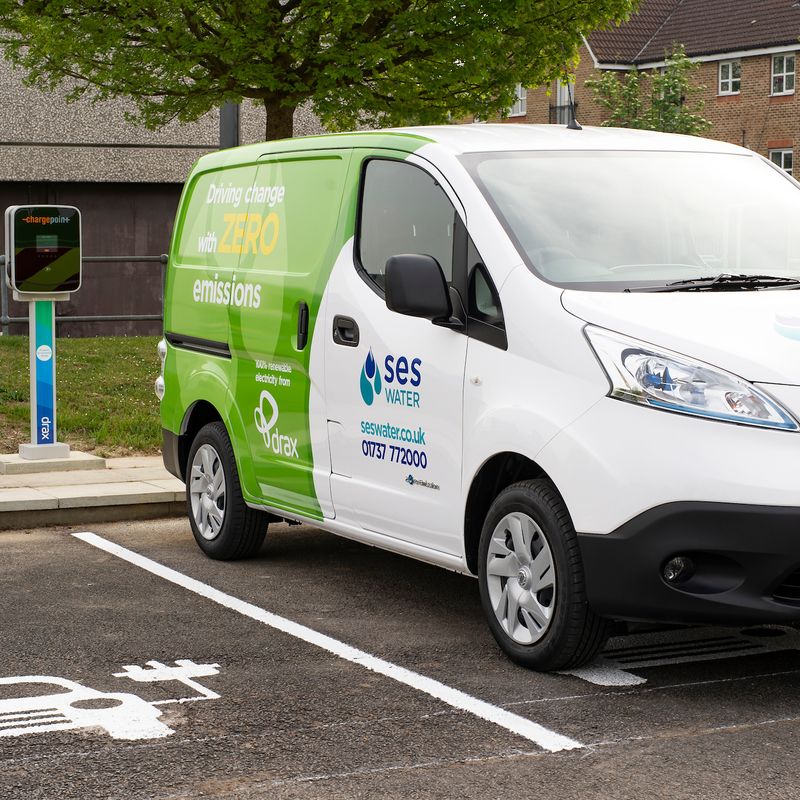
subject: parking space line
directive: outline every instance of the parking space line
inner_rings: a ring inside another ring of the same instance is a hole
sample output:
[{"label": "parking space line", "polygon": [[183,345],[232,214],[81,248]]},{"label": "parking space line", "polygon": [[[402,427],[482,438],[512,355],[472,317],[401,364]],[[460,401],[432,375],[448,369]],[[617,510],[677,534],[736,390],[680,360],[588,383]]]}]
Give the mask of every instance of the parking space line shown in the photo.
[{"label": "parking space line", "polygon": [[467,694],[433,679],[386,661],[331,637],[223,592],[90,532],[72,533],[76,538],[157,576],[233,611],[327,651],[338,657],[351,662],[429,695],[451,706],[506,729],[534,743],[543,749],[552,752],[582,748],[583,744],[518,715]]},{"label": "parking space line", "polygon": [[635,688],[616,691],[594,692],[570,695],[536,698],[510,702],[503,704],[507,707],[542,704],[557,702],[567,702],[585,700],[595,700],[602,697],[622,697],[628,695],[642,695],[681,689],[687,689],[729,683],[758,681],[765,679],[794,675],[800,673],[800,669],[793,669],[764,673],[759,673],[737,676],[699,680],[668,684]]}]

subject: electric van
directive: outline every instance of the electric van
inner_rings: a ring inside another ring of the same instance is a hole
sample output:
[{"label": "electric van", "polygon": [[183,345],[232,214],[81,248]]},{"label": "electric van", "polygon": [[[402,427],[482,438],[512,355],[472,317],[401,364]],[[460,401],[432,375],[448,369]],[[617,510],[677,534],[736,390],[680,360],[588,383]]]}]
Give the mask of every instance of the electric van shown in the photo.
[{"label": "electric van", "polygon": [[480,124],[329,135],[251,145],[202,156],[189,175],[178,210],[166,278],[160,395],[165,465],[185,482],[190,523],[198,544],[213,559],[256,555],[271,520],[293,520],[476,577],[488,625],[503,650],[520,665],[547,670],[574,667],[596,657],[616,620],[735,624],[800,620],[800,184],[753,151],[706,139],[630,130]]}]

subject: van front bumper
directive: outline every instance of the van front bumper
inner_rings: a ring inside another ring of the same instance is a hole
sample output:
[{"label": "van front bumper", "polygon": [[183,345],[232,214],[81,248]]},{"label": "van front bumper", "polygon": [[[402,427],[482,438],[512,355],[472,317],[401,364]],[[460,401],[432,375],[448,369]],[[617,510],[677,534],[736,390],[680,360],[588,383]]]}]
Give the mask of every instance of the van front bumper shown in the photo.
[{"label": "van front bumper", "polygon": [[[700,502],[673,502],[643,512],[610,534],[578,534],[590,606],[600,615],[618,619],[683,623],[745,624],[800,621],[800,508]],[[664,576],[664,567],[674,558],[681,557],[687,567],[680,579],[671,584]]]}]

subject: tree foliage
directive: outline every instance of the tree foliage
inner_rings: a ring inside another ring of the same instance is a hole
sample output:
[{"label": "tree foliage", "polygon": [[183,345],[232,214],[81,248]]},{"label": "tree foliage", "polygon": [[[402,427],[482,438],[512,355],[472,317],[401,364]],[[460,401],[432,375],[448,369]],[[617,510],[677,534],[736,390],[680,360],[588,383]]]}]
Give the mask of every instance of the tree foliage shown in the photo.
[{"label": "tree foliage", "polygon": [[539,85],[563,73],[564,64],[574,60],[584,32],[627,17],[639,0],[197,0],[0,0],[0,29],[6,57],[26,71],[28,84],[51,89],[67,81],[70,100],[86,95],[99,100],[127,96],[136,106],[132,118],[154,129],[174,119],[191,121],[225,102],[250,98],[266,106],[268,137],[291,135],[292,111],[307,100],[330,129],[353,128],[365,120],[384,125],[440,122],[474,113],[484,119],[500,114],[514,102],[514,84]]},{"label": "tree foliage", "polygon": [[598,78],[587,80],[585,85],[593,92],[596,102],[609,111],[610,117],[602,125],[698,135],[711,129],[711,123],[702,116],[704,102],[695,96],[706,88],[693,84],[692,79],[698,66],[687,57],[683,47],[676,47],[666,61],[664,71],[643,72],[635,70],[621,74],[607,70]]}]

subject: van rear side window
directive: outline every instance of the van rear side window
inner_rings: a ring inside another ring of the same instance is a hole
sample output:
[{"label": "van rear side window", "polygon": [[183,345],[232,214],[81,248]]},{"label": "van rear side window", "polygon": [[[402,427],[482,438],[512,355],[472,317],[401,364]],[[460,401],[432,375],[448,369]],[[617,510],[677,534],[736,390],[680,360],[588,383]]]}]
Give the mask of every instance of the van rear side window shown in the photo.
[{"label": "van rear side window", "polygon": [[248,192],[253,183],[255,171],[251,165],[201,174],[192,188],[191,198],[185,214],[183,233],[179,241],[178,259],[181,264],[196,265],[211,268],[236,269],[240,250],[232,246],[237,217],[246,213],[250,198]]},{"label": "van rear side window", "polygon": [[[301,158],[273,159],[259,163],[257,175],[243,228],[239,269],[243,271],[256,270],[277,274],[320,275],[331,256],[329,252],[338,221],[338,214],[348,162],[339,155],[317,153]],[[278,193],[276,201],[273,194],[276,189]]]},{"label": "van rear side window", "polygon": [[384,288],[385,264],[389,257],[400,254],[423,254],[432,256],[438,261],[448,282],[452,281],[453,263],[453,236],[455,217],[455,209],[437,182],[421,168],[399,161],[374,159],[368,162],[365,171],[361,202],[358,250],[361,265],[367,274],[380,289]]}]

